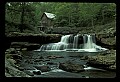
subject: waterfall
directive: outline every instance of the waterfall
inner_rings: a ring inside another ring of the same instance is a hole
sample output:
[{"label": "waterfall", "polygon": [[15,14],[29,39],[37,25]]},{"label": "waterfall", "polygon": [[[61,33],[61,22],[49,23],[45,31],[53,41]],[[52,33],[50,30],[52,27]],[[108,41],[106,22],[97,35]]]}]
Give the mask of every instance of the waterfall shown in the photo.
[{"label": "waterfall", "polygon": [[[102,47],[95,44],[96,43],[95,38],[95,36],[88,35],[84,35],[86,36],[83,36],[84,42],[83,48],[85,51],[92,52],[97,52],[103,50],[107,50],[109,49],[103,48]],[[86,39],[86,37],[87,37],[87,38]],[[79,51],[80,51],[80,50],[79,49]]]},{"label": "waterfall", "polygon": [[67,44],[70,36],[72,35],[66,35],[62,36],[62,37],[60,42],[62,43],[66,43]]},{"label": "waterfall", "polygon": [[78,45],[78,39],[79,35],[75,35],[77,36],[74,36],[73,45],[73,49],[77,49]]},{"label": "waterfall", "polygon": [[97,52],[101,50],[101,51],[104,50],[108,50],[106,48],[102,48],[101,46],[96,45],[95,36],[94,35],[90,35],[84,34],[83,37],[83,44],[79,44],[79,36],[81,35],[74,35],[76,36],[70,35],[66,35],[62,36],[60,42],[56,43],[53,43],[42,45],[38,51],[71,51],[86,52]]},{"label": "waterfall", "polygon": [[[94,48],[92,37],[91,35],[87,35],[85,36],[83,36],[85,40],[84,41],[84,49],[90,49]],[[87,41],[86,43],[86,38],[85,37],[87,36]]]},{"label": "waterfall", "polygon": [[50,51],[55,50],[63,50],[68,48],[69,44],[68,45],[69,41],[69,37],[72,35],[64,35],[63,37],[62,35],[60,42],[56,43],[52,43],[42,46],[44,45],[41,46],[40,51],[48,50],[52,50]]}]

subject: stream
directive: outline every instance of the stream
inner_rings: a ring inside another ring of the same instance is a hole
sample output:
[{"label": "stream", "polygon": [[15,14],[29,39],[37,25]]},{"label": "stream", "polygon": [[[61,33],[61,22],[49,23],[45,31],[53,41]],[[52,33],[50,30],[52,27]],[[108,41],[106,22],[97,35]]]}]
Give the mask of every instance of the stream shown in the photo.
[{"label": "stream", "polygon": [[[116,73],[114,72],[109,71],[105,70],[92,67],[86,65],[87,61],[85,60],[80,59],[82,56],[87,55],[96,55],[96,53],[101,53],[99,52],[73,52],[57,51],[52,52],[54,51],[24,51],[22,52],[23,54],[23,58],[21,62],[20,61],[20,66],[23,67],[25,72],[27,73],[32,73],[34,71],[39,71],[39,70],[36,69],[35,66],[49,66],[51,70],[50,71],[42,72],[41,71],[39,72],[42,74],[32,74],[32,77],[50,78],[112,78],[116,77]],[[72,62],[80,64],[85,66],[85,71],[77,73],[68,72],[61,69],[59,69],[59,63],[65,62],[66,61],[72,61]],[[58,58],[54,58],[54,56],[58,56]],[[52,57],[53,55],[53,58],[50,58],[50,56]],[[27,69],[27,72],[26,71]]]}]

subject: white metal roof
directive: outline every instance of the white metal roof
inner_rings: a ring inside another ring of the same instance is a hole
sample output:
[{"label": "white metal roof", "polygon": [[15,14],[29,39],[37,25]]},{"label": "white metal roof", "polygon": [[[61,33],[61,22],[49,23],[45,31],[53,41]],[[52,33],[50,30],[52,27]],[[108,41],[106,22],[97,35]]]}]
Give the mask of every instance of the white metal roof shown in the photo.
[{"label": "white metal roof", "polygon": [[51,13],[44,12],[48,18],[53,19],[51,18],[55,18],[56,15]]}]

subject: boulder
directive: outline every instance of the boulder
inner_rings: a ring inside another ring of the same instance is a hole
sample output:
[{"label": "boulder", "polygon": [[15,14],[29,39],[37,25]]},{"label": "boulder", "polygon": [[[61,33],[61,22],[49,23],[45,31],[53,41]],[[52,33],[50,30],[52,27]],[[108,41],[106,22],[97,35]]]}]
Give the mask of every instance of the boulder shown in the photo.
[{"label": "boulder", "polygon": [[79,64],[74,63],[70,61],[66,61],[68,62],[61,63],[59,64],[59,68],[65,71],[72,72],[77,72],[75,73],[85,71],[84,68],[84,66]]},{"label": "boulder", "polygon": [[116,36],[113,35],[115,34],[107,33],[105,34],[96,34],[96,44],[109,49],[116,49]]},{"label": "boulder", "polygon": [[[21,71],[17,69],[15,63],[14,65],[14,61],[9,59],[9,60],[5,58],[5,76],[8,77],[30,77],[30,76],[22,71]],[[12,63],[12,61],[13,61],[13,62]]]},{"label": "boulder", "polygon": [[33,73],[37,75],[41,75],[41,72],[38,70],[33,70]]},{"label": "boulder", "polygon": [[43,66],[45,65],[41,66],[34,66],[36,69],[42,71],[42,72],[46,72],[51,70],[49,66]]},{"label": "boulder", "polygon": [[31,76],[34,76],[35,72],[34,73],[29,70],[24,70],[25,73]]},{"label": "boulder", "polygon": [[100,68],[108,70],[116,70],[116,51],[114,50],[110,50],[112,51],[107,51],[109,52],[105,54],[105,52],[103,56],[103,54],[99,54],[94,56],[89,56],[85,57],[87,61],[87,65],[88,64],[91,66]]},{"label": "boulder", "polygon": [[57,63],[53,62],[47,62],[48,65],[57,65]]},{"label": "boulder", "polygon": [[14,49],[16,48],[10,48],[6,50],[6,54],[16,54],[18,52]]}]

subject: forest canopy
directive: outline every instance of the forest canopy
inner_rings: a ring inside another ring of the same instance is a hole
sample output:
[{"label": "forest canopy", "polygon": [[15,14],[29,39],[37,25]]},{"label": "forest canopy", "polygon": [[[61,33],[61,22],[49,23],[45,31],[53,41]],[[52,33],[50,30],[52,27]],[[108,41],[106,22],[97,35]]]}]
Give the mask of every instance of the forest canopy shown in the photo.
[{"label": "forest canopy", "polygon": [[113,21],[116,20],[116,4],[114,3],[80,3],[56,2],[7,2],[5,5],[5,28],[6,32],[11,31],[20,31],[22,32],[27,29],[28,30],[38,31],[37,30],[37,26],[41,25],[40,24],[41,17],[44,12],[52,13],[56,15],[55,23],[54,27],[65,27],[63,26],[72,27],[91,27],[97,25],[103,25],[105,24]]}]

